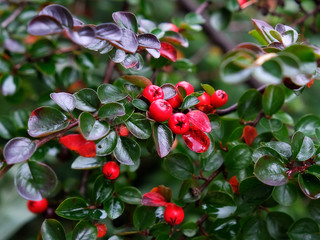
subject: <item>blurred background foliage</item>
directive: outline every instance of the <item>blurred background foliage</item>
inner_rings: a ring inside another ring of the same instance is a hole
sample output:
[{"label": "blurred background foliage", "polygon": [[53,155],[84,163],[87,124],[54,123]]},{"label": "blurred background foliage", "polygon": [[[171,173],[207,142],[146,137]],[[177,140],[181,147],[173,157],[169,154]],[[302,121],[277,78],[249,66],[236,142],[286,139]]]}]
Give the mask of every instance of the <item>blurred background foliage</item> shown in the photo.
[{"label": "blurred background foliage", "polygon": [[[133,12],[136,16],[152,20],[156,23],[167,22],[179,23],[188,12],[195,11],[194,6],[198,6],[205,1],[185,0],[60,0],[51,1],[40,0],[12,1],[0,0],[0,74],[1,78],[0,111],[0,145],[2,146],[10,139],[17,136],[27,136],[26,127],[29,114],[35,107],[53,105],[48,93],[59,91],[74,92],[84,87],[96,88],[102,83],[109,57],[87,50],[81,50],[67,39],[60,36],[54,36],[47,38],[31,37],[26,30],[27,24],[38,12],[43,7],[50,3],[56,3],[65,6],[77,17],[86,23],[98,24],[112,21],[111,14],[116,11],[125,10]],[[204,12],[208,22],[203,31],[185,33],[189,40],[189,48],[178,47],[179,55],[190,60],[193,64],[183,68],[168,69],[157,76],[156,83],[161,84],[167,82],[176,83],[186,79],[199,91],[201,83],[207,83],[218,89],[225,89],[230,97],[227,106],[236,103],[245,90],[252,87],[257,87],[257,83],[250,82],[234,85],[223,83],[219,76],[219,65],[224,54],[241,42],[257,42],[248,32],[253,29],[251,18],[264,20],[273,26],[280,23],[292,26],[312,44],[320,45],[320,15],[319,0],[271,0],[249,1],[253,4],[241,10],[236,0],[213,0]],[[0,181],[0,239],[36,239],[35,233],[38,232],[44,216],[34,216],[27,211],[26,201],[17,194],[13,186],[14,168]],[[132,185],[138,187],[143,194],[159,183],[171,187],[176,199],[179,192],[179,183],[164,171],[154,171],[161,166],[161,161],[156,161],[156,154],[149,161],[145,160],[143,166],[129,177]],[[316,80],[312,88],[306,88],[299,98],[288,89],[285,110],[292,116],[295,123],[303,114],[314,113],[320,116],[319,99],[320,83]],[[79,184],[77,177],[80,173],[70,168],[71,162],[57,161],[57,147],[54,142],[44,146],[32,158],[45,158],[46,162],[55,163],[55,170],[59,179],[64,179],[64,188],[69,189],[72,197],[72,189]],[[309,203],[298,200],[291,208],[281,207],[281,211],[287,212],[295,219],[311,215],[307,209],[302,207]],[[37,58],[43,58],[49,54],[54,55],[53,62],[36,62]],[[14,11],[22,12],[7,26],[6,21]],[[148,77],[152,75],[151,69],[145,68],[142,74]],[[125,214],[114,222],[115,227],[124,220]],[[116,183],[120,185],[128,179],[120,178]],[[148,154],[142,152],[142,158],[151,158]],[[68,221],[64,220],[65,228],[68,232]],[[132,70],[121,69],[124,73]],[[181,140],[177,147],[178,152],[180,147]],[[60,156],[60,158],[67,158],[71,156]],[[95,176],[87,181],[94,181]],[[190,157],[194,154],[190,150]]]}]

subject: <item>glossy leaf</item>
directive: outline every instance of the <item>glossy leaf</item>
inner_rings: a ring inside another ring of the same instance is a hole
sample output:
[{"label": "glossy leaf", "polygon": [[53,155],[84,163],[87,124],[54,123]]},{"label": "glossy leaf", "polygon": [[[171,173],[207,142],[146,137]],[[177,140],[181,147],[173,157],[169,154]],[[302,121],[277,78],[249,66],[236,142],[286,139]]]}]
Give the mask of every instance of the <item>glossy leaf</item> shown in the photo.
[{"label": "glossy leaf", "polygon": [[131,102],[127,100],[124,100],[119,103],[123,104],[125,111],[125,115],[116,117],[117,118],[114,118],[112,123],[115,125],[118,125],[125,122],[126,121],[131,117],[134,112],[134,108]]},{"label": "glossy leaf", "polygon": [[175,153],[170,155],[165,158],[164,163],[165,166],[167,171],[174,177],[181,180],[186,180],[190,178],[194,172],[194,169],[193,164],[191,160],[187,155],[180,153]]},{"label": "glossy leaf", "polygon": [[75,227],[72,233],[71,239],[74,240],[87,240],[96,239],[97,237],[98,231],[96,226],[92,223],[88,221],[80,221]]},{"label": "glossy leaf", "polygon": [[92,42],[96,40],[96,35],[95,28],[92,28],[94,27],[88,25],[80,28],[79,27],[75,30],[70,30],[69,28],[66,32],[66,33],[71,40],[75,43],[77,44],[85,47],[91,44]]},{"label": "glossy leaf", "polygon": [[133,221],[134,227],[138,230],[142,230],[146,229],[154,224],[156,220],[155,210],[152,208],[145,206],[140,206],[136,208],[133,215]]},{"label": "glossy leaf", "polygon": [[119,162],[125,165],[133,165],[137,163],[139,161],[140,157],[140,148],[138,144],[132,139],[124,137],[119,137],[118,140],[116,147],[113,153],[118,162]]},{"label": "glossy leaf", "polygon": [[320,127],[320,119],[319,117],[315,115],[309,114],[310,115],[306,115],[299,119],[295,126],[296,131],[299,131],[309,137],[313,137],[315,134],[315,130]]},{"label": "glossy leaf", "polygon": [[163,90],[164,94],[164,98],[165,100],[173,98],[177,93],[177,91],[175,89],[174,85],[173,85],[169,83],[161,85],[161,89]]},{"label": "glossy leaf", "polygon": [[97,25],[96,29],[96,33],[97,37],[105,40],[112,41],[120,41],[122,36],[122,30],[116,24],[110,23],[105,23]]},{"label": "glossy leaf", "polygon": [[299,174],[298,179],[299,185],[304,194],[308,197],[312,199],[319,199],[320,197],[320,180],[316,176],[309,174]]},{"label": "glossy leaf", "polygon": [[251,158],[253,159],[251,160],[255,163],[261,158],[265,156],[273,156],[279,159],[281,159],[281,155],[278,152],[271,148],[269,147],[263,146],[254,150],[254,151]]},{"label": "glossy leaf", "polygon": [[118,136],[116,132],[117,131],[110,131],[107,136],[106,136],[96,143],[96,155],[99,156],[105,156],[111,153],[115,148],[117,146]]},{"label": "glossy leaf", "polygon": [[78,156],[73,162],[71,166],[72,169],[92,169],[97,168],[102,166],[104,162],[104,159],[96,157],[97,158],[90,158],[86,157]]},{"label": "glossy leaf", "polygon": [[187,48],[189,45],[189,44],[188,40],[183,37],[183,35],[178,32],[174,31],[166,31],[161,39],[161,46],[162,44],[162,43],[166,42],[174,44],[177,44]]},{"label": "glossy leaf", "polygon": [[44,75],[45,75],[49,76],[54,74],[56,72],[55,63],[53,58],[51,58],[46,61],[40,60],[35,63],[36,68]]},{"label": "glossy leaf", "polygon": [[78,152],[80,156],[87,157],[95,157],[96,153],[96,146],[94,141],[89,141],[84,138],[81,134],[72,134],[61,137],[60,138],[59,142],[69,149],[74,151]]},{"label": "glossy leaf", "polygon": [[[241,58],[240,59],[242,58],[241,54],[240,56],[235,55],[234,57],[227,59],[226,59],[221,63],[220,70],[220,75],[224,82],[231,83],[238,83],[246,81],[250,76],[252,72],[252,69],[248,68],[247,68],[241,64],[239,64],[235,61],[233,61],[237,58]],[[244,54],[243,58],[247,59],[248,58],[247,54]],[[253,63],[254,59],[252,59]]]},{"label": "glossy leaf", "polygon": [[155,146],[159,156],[162,158],[166,156],[170,153],[172,145],[173,145],[174,139],[173,135],[170,129],[167,125],[158,124],[154,124],[153,131],[153,137],[155,144]]},{"label": "glossy leaf", "polygon": [[265,223],[262,219],[260,219],[257,217],[250,217],[244,224],[242,227],[241,232],[240,239],[242,240],[249,239],[253,239],[266,240],[270,239]]},{"label": "glossy leaf", "polygon": [[107,135],[110,129],[110,125],[105,121],[101,120],[96,120],[90,113],[84,112],[79,116],[79,124],[81,133],[86,139],[87,140],[97,140]]},{"label": "glossy leaf", "polygon": [[122,29],[122,35],[120,41],[111,41],[112,45],[113,45],[122,50],[126,52],[133,53],[134,53],[137,51],[138,47],[138,40],[135,34],[135,33],[130,30],[123,28]]},{"label": "glossy leaf", "polygon": [[24,198],[30,200],[38,201],[49,196],[55,189],[57,185],[57,177],[53,170],[50,167],[43,163],[33,161],[29,161],[22,164],[16,173],[15,178],[15,186],[19,194]]},{"label": "glossy leaf", "polygon": [[167,42],[161,42],[161,44],[160,55],[165,58],[173,62],[175,62],[177,59],[177,52],[174,46]]},{"label": "glossy leaf", "polygon": [[62,6],[57,4],[51,4],[42,9],[42,10],[39,14],[39,15],[43,15],[50,16],[55,19],[61,24],[66,27],[71,28],[73,28],[73,19],[71,14],[69,11],[69,10]]},{"label": "glossy leaf", "polygon": [[289,228],[293,222],[293,220],[288,214],[281,212],[269,212],[267,216],[266,223],[269,234],[275,239],[286,239],[288,238],[287,233]]},{"label": "glossy leaf", "polygon": [[136,138],[141,139],[147,139],[151,137],[152,131],[150,123],[145,117],[144,115],[136,113],[134,113],[130,118],[130,119],[126,121],[126,125],[129,130]]},{"label": "glossy leaf", "polygon": [[136,188],[132,186],[126,186],[124,187],[123,187],[117,191],[117,195],[122,201],[126,203],[131,204],[137,205],[141,203],[142,196],[140,191]]},{"label": "glossy leaf", "polygon": [[141,204],[147,206],[157,207],[162,206],[166,206],[168,203],[165,197],[161,194],[157,192],[147,192],[149,193],[145,193],[142,197]]},{"label": "glossy leaf", "polygon": [[201,156],[201,168],[202,170],[207,172],[211,172],[215,171],[221,167],[224,162],[224,159],[221,153],[222,152],[217,151],[213,151],[212,153],[205,157]]},{"label": "glossy leaf", "polygon": [[66,238],[64,229],[61,223],[58,221],[54,219],[45,219],[41,226],[41,231],[42,239],[45,240],[51,240],[58,239],[65,240]]},{"label": "glossy leaf", "polygon": [[291,146],[287,143],[279,141],[270,141],[272,142],[268,142],[264,145],[266,146],[273,149],[274,150],[279,154],[286,159],[289,159],[291,156],[292,155]]},{"label": "glossy leaf", "polygon": [[147,48],[156,49],[160,49],[161,47],[160,42],[156,36],[152,34],[148,33],[146,34],[139,34],[138,36],[138,40],[139,46]]},{"label": "glossy leaf", "polygon": [[143,88],[147,87],[147,86],[152,84],[152,82],[147,78],[143,76],[135,75],[122,75],[124,76],[120,76],[127,81],[132,83],[139,87]]},{"label": "glossy leaf", "polygon": [[97,93],[93,90],[88,88],[84,88],[74,94],[74,96],[76,100],[76,108],[83,111],[92,112],[97,111],[100,105],[100,102],[98,98]]},{"label": "glossy leaf", "polygon": [[298,193],[296,187],[291,183],[287,183],[287,184],[280,186],[276,186],[273,191],[272,195],[273,199],[281,205],[286,206],[290,206],[295,202],[298,197]]},{"label": "glossy leaf", "polygon": [[100,204],[107,200],[111,197],[114,192],[114,185],[103,175],[99,175],[101,176],[98,176],[94,183],[93,190],[93,196],[95,200],[98,204]]},{"label": "glossy leaf", "polygon": [[122,93],[117,87],[110,84],[102,84],[104,85],[100,85],[97,90],[98,96],[100,100],[103,104],[120,101],[120,100],[124,99],[127,95],[127,94]]},{"label": "glossy leaf", "polygon": [[114,118],[118,116],[124,116],[125,114],[125,109],[123,105],[119,103],[115,102],[111,102],[111,103],[104,104],[99,110],[98,113],[98,117],[101,118]]},{"label": "glossy leaf", "polygon": [[35,143],[29,139],[27,138],[21,137],[17,137],[12,139],[5,145],[5,146],[3,150],[3,154],[7,164],[14,164],[25,161],[31,157],[33,155],[37,148]]},{"label": "glossy leaf", "polygon": [[149,107],[143,100],[139,99],[134,99],[132,102],[133,106],[138,109],[142,111],[147,111]]},{"label": "glossy leaf", "polygon": [[264,112],[269,116],[270,116],[275,113],[281,108],[283,104],[285,99],[285,96],[284,92],[280,86],[270,85],[265,89],[265,90],[262,96],[262,104]]},{"label": "glossy leaf", "polygon": [[228,153],[225,158],[225,163],[226,167],[230,170],[234,170],[235,171],[243,169],[247,167],[251,164],[251,157],[252,153],[249,146],[245,144],[238,144],[238,145],[231,149]]},{"label": "glossy leaf", "polygon": [[304,135],[304,134],[300,132],[296,132],[293,137],[292,140],[292,157],[298,160],[299,161],[303,161],[307,160],[314,155],[316,150],[313,141],[309,137],[305,136]]},{"label": "glossy leaf", "polygon": [[247,90],[240,98],[238,102],[238,106],[237,111],[240,118],[244,120],[254,120],[260,111],[262,106],[262,99],[261,95],[257,90],[251,89],[252,90]]},{"label": "glossy leaf", "polygon": [[240,194],[242,195],[245,201],[251,204],[254,203],[260,203],[266,200],[271,195],[273,188],[273,187],[265,185],[264,183],[260,182],[257,178],[253,177],[249,177],[240,182],[239,189]]},{"label": "glossy leaf", "polygon": [[259,123],[259,125],[260,125],[268,131],[273,133],[279,131],[283,126],[282,122],[280,120],[276,119],[272,119],[262,118]]},{"label": "glossy leaf", "polygon": [[281,83],[282,79],[282,69],[280,63],[276,60],[272,59],[263,63],[262,65],[255,68],[252,73],[253,77],[257,79],[259,81],[265,84],[277,84]]},{"label": "glossy leaf", "polygon": [[37,16],[30,21],[27,29],[29,34],[37,36],[41,36],[58,33],[62,31],[62,27],[61,25],[56,19],[49,16],[43,16]]},{"label": "glossy leaf", "polygon": [[55,213],[61,217],[72,220],[79,220],[83,219],[87,217],[89,213],[89,209],[84,199],[77,197],[72,197],[65,199],[58,207],[55,212]]},{"label": "glossy leaf", "polygon": [[198,98],[194,96],[190,95],[188,96],[186,96],[183,101],[181,105],[180,109],[184,110],[193,106],[194,106],[200,102]]},{"label": "glossy leaf", "polygon": [[116,198],[112,198],[104,202],[104,208],[107,213],[109,218],[113,220],[121,216],[124,210],[124,203],[119,198],[115,197]]},{"label": "glossy leaf", "polygon": [[280,186],[286,184],[288,180],[288,175],[286,174],[287,168],[284,167],[281,161],[276,158],[272,156],[264,156],[257,161],[254,168],[254,173],[257,178],[261,181],[267,185],[274,186]]},{"label": "glossy leaf", "polygon": [[190,126],[189,131],[185,134],[183,135],[183,139],[186,145],[193,151],[199,153],[206,152],[210,145],[210,140],[206,134],[196,127],[194,126]]},{"label": "glossy leaf", "polygon": [[202,131],[209,133],[211,132],[211,125],[208,116],[204,113],[198,110],[194,110],[190,111],[186,114],[188,117],[190,121],[190,123],[198,128]]},{"label": "glossy leaf", "polygon": [[68,112],[72,112],[74,109],[76,105],[76,100],[74,96],[68,93],[64,92],[60,92],[58,93],[51,93],[50,95],[51,99],[65,111]]},{"label": "glossy leaf", "polygon": [[135,15],[129,12],[119,11],[118,12],[114,12],[112,15],[113,20],[122,28],[125,28],[130,30],[136,33],[138,32],[138,24]]},{"label": "glossy leaf", "polygon": [[318,240],[320,239],[319,228],[318,224],[313,220],[309,218],[301,218],[293,224],[290,228],[288,232],[290,239],[295,240],[303,240],[307,239]]}]

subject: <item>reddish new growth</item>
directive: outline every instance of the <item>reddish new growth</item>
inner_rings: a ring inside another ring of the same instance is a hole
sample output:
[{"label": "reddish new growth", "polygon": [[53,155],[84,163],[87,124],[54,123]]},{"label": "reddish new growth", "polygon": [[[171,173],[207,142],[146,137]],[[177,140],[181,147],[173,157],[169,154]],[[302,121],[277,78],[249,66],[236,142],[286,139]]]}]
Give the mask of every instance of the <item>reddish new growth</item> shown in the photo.
[{"label": "reddish new growth", "polygon": [[247,125],[243,130],[243,133],[241,138],[243,138],[245,143],[249,146],[251,146],[253,143],[258,134],[256,128],[252,126]]},{"label": "reddish new growth", "polygon": [[229,181],[229,183],[231,186],[234,194],[239,194],[239,184],[238,180],[236,176],[233,176]]},{"label": "reddish new growth", "polygon": [[96,146],[94,141],[89,141],[84,138],[81,134],[69,134],[71,135],[67,135],[60,138],[60,143],[62,144],[69,149],[74,151],[78,152],[78,154],[84,157],[95,157],[96,153]]},{"label": "reddish new growth", "polygon": [[293,174],[297,172],[300,173],[304,173],[309,167],[315,164],[315,161],[311,158],[306,161],[302,162],[302,164],[304,165],[300,166],[295,165],[295,161],[290,162],[285,166],[290,169],[286,171],[286,173],[288,176],[290,180],[292,175]]}]

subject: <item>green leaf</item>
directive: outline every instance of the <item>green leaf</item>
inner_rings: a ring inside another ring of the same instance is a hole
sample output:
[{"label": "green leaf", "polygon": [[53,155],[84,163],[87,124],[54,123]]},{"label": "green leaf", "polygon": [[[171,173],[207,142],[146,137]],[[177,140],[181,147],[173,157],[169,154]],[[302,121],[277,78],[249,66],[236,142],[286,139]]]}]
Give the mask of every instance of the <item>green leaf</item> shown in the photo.
[{"label": "green leaf", "polygon": [[54,171],[48,166],[46,164],[34,161],[28,161],[21,165],[16,173],[15,178],[15,186],[19,194],[24,198],[30,200],[38,201],[49,196],[55,189],[57,185],[57,177]]},{"label": "green leaf", "polygon": [[224,159],[220,151],[213,151],[209,156],[203,157],[203,152],[201,155],[201,160],[200,165],[202,170],[207,172],[211,172],[215,171],[221,167],[224,162]]},{"label": "green leaf", "polygon": [[185,17],[185,19],[184,17],[186,23],[192,25],[201,24],[205,23],[205,19],[202,16],[202,15],[195,12],[192,12],[188,13]]},{"label": "green leaf", "polygon": [[95,200],[98,204],[100,204],[107,200],[113,195],[114,191],[114,185],[109,181],[111,180],[106,179],[104,175],[101,175],[97,177],[94,183],[93,190],[93,196]]},{"label": "green leaf", "polygon": [[158,223],[154,225],[153,225],[150,230],[150,233],[157,238],[160,238],[161,236],[165,237],[169,236],[170,232],[170,230],[171,226],[169,224],[163,223]]},{"label": "green leaf", "polygon": [[180,108],[178,109],[184,110],[193,106],[194,106],[200,102],[198,98],[194,96],[190,95],[189,95],[185,97],[182,103]]},{"label": "green leaf", "polygon": [[319,240],[320,238],[319,227],[317,223],[313,220],[309,218],[302,218],[295,222],[290,228],[288,232],[288,234],[291,240],[307,240],[305,239]]},{"label": "green leaf", "polygon": [[287,233],[289,228],[293,222],[293,220],[288,214],[281,212],[269,212],[266,219],[266,224],[269,234],[275,239],[286,239],[288,238]]},{"label": "green leaf", "polygon": [[36,62],[35,65],[36,67],[42,74],[47,75],[51,75],[55,74],[56,70],[55,63],[53,59],[54,58],[49,58],[49,59],[45,61],[41,60]]},{"label": "green leaf", "polygon": [[69,66],[66,66],[61,72],[59,80],[61,85],[65,88],[67,89],[68,87],[77,81],[80,77],[79,70],[73,67]]},{"label": "green leaf", "polygon": [[73,94],[76,100],[76,108],[82,111],[91,112],[95,112],[99,108],[100,104],[97,94],[93,89],[85,88]]},{"label": "green leaf", "polygon": [[140,157],[140,148],[138,144],[132,139],[124,137],[119,137],[118,140],[116,147],[113,153],[116,159],[121,163],[125,165],[134,165],[139,161]]},{"label": "green leaf", "polygon": [[253,154],[252,155],[252,161],[255,163],[261,158],[265,156],[273,156],[279,159],[281,158],[281,155],[273,149],[269,147],[263,146],[254,150]]},{"label": "green leaf", "polygon": [[195,236],[198,230],[198,225],[196,223],[192,222],[187,222],[183,224],[180,228],[181,232],[186,236],[188,237],[192,237]]},{"label": "green leaf", "polygon": [[40,137],[48,135],[52,133],[60,131],[66,128],[69,124],[68,118],[61,112],[58,110],[54,108],[48,107],[40,107],[33,111],[30,116],[28,122],[28,132],[30,136],[35,137]]},{"label": "green leaf", "polygon": [[123,187],[117,191],[117,195],[123,202],[136,205],[141,204],[141,202],[142,196],[140,191],[136,188],[132,186],[127,186]]},{"label": "green leaf", "polygon": [[124,75],[120,77],[124,79],[125,79],[125,80],[134,84],[139,87],[144,88],[150,85],[152,85],[152,82],[147,78],[143,76],[133,75]]},{"label": "green leaf", "polygon": [[269,116],[270,116],[279,111],[283,104],[285,99],[285,94],[281,87],[277,85],[269,85],[265,90],[262,96],[262,104],[264,112]]},{"label": "green leaf", "polygon": [[84,112],[79,116],[79,125],[81,133],[86,140],[97,140],[107,135],[110,129],[110,126],[108,122],[101,120],[96,120],[90,113]]},{"label": "green leaf", "polygon": [[230,216],[236,211],[237,207],[231,196],[229,194],[221,192],[209,192],[205,198],[204,197],[204,202],[201,206],[201,207],[209,216],[217,218],[226,218]]},{"label": "green leaf", "polygon": [[309,137],[305,136],[304,135],[304,134],[300,132],[296,132],[293,137],[291,147],[292,145],[292,157],[298,160],[299,161],[305,161],[312,157],[315,153],[316,150],[313,141]]},{"label": "green leaf", "polygon": [[120,103],[123,104],[125,111],[125,115],[116,117],[117,118],[113,119],[113,123],[114,125],[118,125],[126,121],[131,117],[134,112],[134,108],[131,102],[127,101],[128,100],[124,100]]},{"label": "green leaf", "polygon": [[144,230],[151,226],[155,223],[156,217],[154,208],[153,208],[146,206],[140,206],[135,209],[133,217],[133,221],[134,227],[138,230]]},{"label": "green leaf", "polygon": [[141,92],[141,88],[132,84],[124,84],[124,89],[129,96],[133,99],[135,99],[139,96]]},{"label": "green leaf", "polygon": [[103,104],[120,101],[121,100],[125,98],[126,98],[127,94],[121,92],[117,87],[110,84],[102,84],[104,85],[100,85],[97,90],[98,96],[100,100]]},{"label": "green leaf", "polygon": [[187,155],[180,153],[175,153],[166,157],[164,161],[164,164],[168,172],[174,177],[181,180],[185,180],[191,178],[194,172],[194,169],[193,164],[191,160]]},{"label": "green leaf", "polygon": [[185,58],[181,58],[179,59],[175,62],[173,64],[174,67],[180,70],[186,71],[191,73],[196,71],[196,67],[191,60]]},{"label": "green leaf", "polygon": [[98,231],[96,226],[90,222],[88,221],[80,221],[75,227],[72,233],[72,235],[71,239],[74,240],[89,240],[96,239],[97,237]]},{"label": "green leaf", "polygon": [[55,213],[61,217],[72,220],[79,220],[83,219],[87,217],[89,213],[89,209],[85,200],[79,197],[72,197],[65,199],[58,207],[55,212]]},{"label": "green leaf", "polygon": [[278,60],[281,66],[282,70],[283,76],[286,76],[293,77],[299,74],[300,74],[300,62],[298,58],[294,55],[290,53],[288,53],[280,52],[278,56],[274,59]]},{"label": "green leaf", "polygon": [[313,137],[315,134],[316,133],[315,130],[320,127],[320,119],[318,116],[311,114],[307,115],[306,115],[299,119],[296,125],[295,126],[295,130],[298,131],[302,132],[304,134],[309,137]]},{"label": "green leaf", "polygon": [[224,8],[221,8],[213,12],[210,18],[210,23],[212,26],[214,28],[218,30],[223,30],[227,28],[231,20],[232,15],[230,11],[228,9]]},{"label": "green leaf", "polygon": [[140,139],[147,139],[151,137],[152,132],[150,123],[143,114],[134,113],[129,120],[125,123],[130,132],[137,138]]},{"label": "green leaf", "polygon": [[276,119],[271,119],[263,118],[259,121],[259,125],[260,125],[268,131],[273,132],[271,133],[279,131],[282,127],[283,125],[281,121]]},{"label": "green leaf", "polygon": [[287,143],[279,141],[273,141],[265,143],[265,147],[266,146],[273,149],[274,150],[279,154],[286,159],[289,159],[291,157],[292,153],[291,146]]},{"label": "green leaf", "polygon": [[117,218],[121,216],[124,210],[124,205],[123,201],[116,197],[114,198],[112,198],[104,202],[104,208],[107,213],[109,218],[112,220]]},{"label": "green leaf", "polygon": [[94,60],[93,55],[89,54],[91,53],[86,53],[82,52],[81,54],[77,55],[76,56],[76,63],[84,70],[88,70],[93,69],[95,68],[94,64]]},{"label": "green leaf", "polygon": [[280,186],[286,184],[288,180],[288,175],[286,174],[287,168],[284,167],[281,161],[276,158],[272,156],[264,156],[257,161],[254,167],[254,173],[257,178],[262,182],[267,185],[274,186]]},{"label": "green leaf", "polygon": [[66,238],[64,229],[60,222],[54,219],[45,219],[41,227],[41,235],[43,240],[54,240],[58,239],[65,240]]},{"label": "green leaf", "polygon": [[15,127],[15,128],[20,129],[24,129],[24,131],[27,127],[27,124],[29,116],[29,112],[23,109],[20,109],[13,112],[13,120]]},{"label": "green leaf", "polygon": [[41,39],[39,40],[33,44],[31,46],[30,50],[30,54],[35,58],[39,58],[51,55],[53,52],[55,47],[53,43],[53,42],[48,39]]},{"label": "green leaf", "polygon": [[252,73],[253,77],[259,81],[265,84],[280,84],[282,81],[282,69],[280,63],[275,59],[271,59],[267,61],[266,61],[260,66],[255,67]]},{"label": "green leaf", "polygon": [[240,98],[238,102],[238,106],[237,111],[240,118],[244,120],[254,120],[257,116],[261,110],[262,106],[262,98],[261,93],[254,89],[250,89],[245,92]]},{"label": "green leaf", "polygon": [[215,91],[215,90],[211,85],[207,84],[201,84],[201,87],[206,91],[204,92],[208,93],[211,97]]},{"label": "green leaf", "polygon": [[291,183],[287,183],[287,184],[280,186],[275,186],[272,195],[273,199],[281,205],[286,206],[291,206],[296,200],[298,196],[298,193],[296,187]]},{"label": "green leaf", "polygon": [[167,125],[158,124],[154,124],[153,131],[153,137],[155,144],[155,146],[159,156],[162,158],[166,156],[170,153],[172,145],[173,145],[174,139],[173,135],[170,129]]},{"label": "green leaf", "polygon": [[97,168],[102,166],[104,162],[104,159],[102,158],[97,157],[91,158],[84,157],[80,156],[78,156],[73,162],[71,166],[72,169],[92,169]]},{"label": "green leaf", "polygon": [[[220,75],[223,81],[229,83],[238,83],[246,81],[250,76],[252,72],[252,68],[247,68],[247,64],[251,65],[254,61],[254,58],[248,54],[244,51],[242,54],[242,52],[234,55],[234,56],[223,60],[220,66]],[[240,60],[245,59],[246,63],[244,64],[238,63],[238,60],[242,61]]]},{"label": "green leaf", "polygon": [[312,199],[319,199],[320,197],[320,179],[315,176],[311,174],[299,174],[298,176],[298,180],[300,188],[306,196]]},{"label": "green leaf", "polygon": [[50,95],[51,99],[65,111],[68,112],[72,112],[76,106],[76,101],[75,97],[71,94],[63,92],[58,92],[60,93],[51,93]]},{"label": "green leaf", "polygon": [[310,201],[309,206],[308,204],[308,209],[310,214],[314,220],[316,220],[319,224],[320,222],[320,200],[313,200],[315,201]]},{"label": "green leaf", "polygon": [[8,165],[9,164],[13,164],[25,161],[31,157],[33,155],[37,148],[35,143],[29,139],[27,138],[21,137],[17,137],[12,139],[5,145],[3,152],[4,157]]},{"label": "green leaf", "polygon": [[228,170],[233,171],[235,171],[243,169],[247,167],[251,164],[251,157],[252,153],[249,146],[245,144],[238,144],[238,145],[232,148],[228,153],[225,158],[225,164]]},{"label": "green leaf", "polygon": [[256,239],[263,240],[268,240],[270,239],[266,226],[265,222],[261,219],[257,217],[250,217],[244,224],[242,227],[240,235],[240,240],[252,240]]},{"label": "green leaf", "polygon": [[107,214],[105,210],[103,209],[94,209],[90,210],[89,214],[90,218],[94,219],[95,220],[100,220],[105,219],[107,218]]},{"label": "green leaf", "polygon": [[96,155],[99,156],[105,156],[109,154],[116,148],[118,140],[118,136],[116,132],[117,131],[110,131],[107,136],[106,136],[96,143]]},{"label": "green leaf", "polygon": [[304,172],[307,173],[311,174],[319,178],[320,180],[320,165],[313,165],[309,167],[308,167],[306,171]]},{"label": "green leaf", "polygon": [[143,100],[139,99],[134,99],[132,102],[133,106],[138,109],[142,111],[147,111],[149,107]]},{"label": "green leaf", "polygon": [[263,202],[268,199],[268,198],[271,194],[273,189],[273,187],[265,185],[264,183],[260,182],[257,178],[253,177],[249,177],[240,182],[239,189],[240,194],[243,195],[244,200],[250,204],[255,203],[259,203]]}]

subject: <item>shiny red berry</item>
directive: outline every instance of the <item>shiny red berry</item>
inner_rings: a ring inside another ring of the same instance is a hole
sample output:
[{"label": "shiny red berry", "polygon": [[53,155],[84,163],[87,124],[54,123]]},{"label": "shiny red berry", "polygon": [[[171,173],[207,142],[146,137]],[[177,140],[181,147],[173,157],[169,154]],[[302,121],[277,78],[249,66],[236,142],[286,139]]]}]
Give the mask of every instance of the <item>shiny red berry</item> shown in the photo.
[{"label": "shiny red berry", "polygon": [[149,110],[149,113],[150,117],[154,119],[155,121],[160,122],[168,120],[172,114],[173,110],[171,106],[167,101],[162,99],[158,99],[151,103]]},{"label": "shiny red berry", "polygon": [[182,81],[178,83],[175,86],[175,87],[178,92],[178,88],[179,86],[184,88],[186,92],[186,95],[189,95],[194,92],[194,87],[189,83],[185,81]]},{"label": "shiny red berry", "polygon": [[163,89],[156,85],[148,85],[143,91],[142,95],[146,98],[151,102],[152,102],[158,99],[162,99],[164,98],[164,94]]},{"label": "shiny red berry", "polygon": [[170,129],[171,129],[173,133],[178,134],[184,134],[187,132],[188,132],[190,126],[189,119],[185,114],[181,113],[176,113],[172,115],[171,115],[170,119],[169,117],[168,125]]},{"label": "shiny red berry", "polygon": [[181,106],[182,102],[182,101],[178,94],[176,94],[173,98],[167,99],[167,103],[168,101],[172,107],[173,108],[177,108]]},{"label": "shiny red berry", "polygon": [[104,175],[107,179],[113,180],[117,178],[118,177],[120,172],[120,168],[118,164],[116,162],[112,161],[108,162],[104,165],[102,170]]},{"label": "shiny red berry", "polygon": [[125,137],[128,137],[130,132],[129,131],[127,127],[123,124],[122,123],[118,129],[117,128],[118,135]]},{"label": "shiny red berry", "polygon": [[209,94],[205,92],[200,96],[199,95],[198,99],[200,102],[196,105],[194,106],[197,108],[201,107],[202,106],[207,106],[211,104],[211,98]]},{"label": "shiny red berry", "polygon": [[212,96],[211,97],[211,104],[216,108],[218,108],[224,105],[227,101],[228,100],[228,96],[226,92],[222,90],[216,90]]},{"label": "shiny red berry", "polygon": [[105,224],[101,223],[99,224],[95,224],[96,228],[97,226],[98,235],[97,233],[97,238],[101,238],[105,236],[107,231],[107,228]]},{"label": "shiny red berry", "polygon": [[30,212],[37,214],[46,211],[47,207],[48,207],[48,203],[47,199],[44,198],[44,199],[37,201],[30,200],[27,202],[27,206]]},{"label": "shiny red berry", "polygon": [[184,213],[183,208],[172,203],[169,203],[165,209],[164,214],[164,218],[167,223],[171,225],[177,225],[181,223],[183,221],[184,217]]}]

